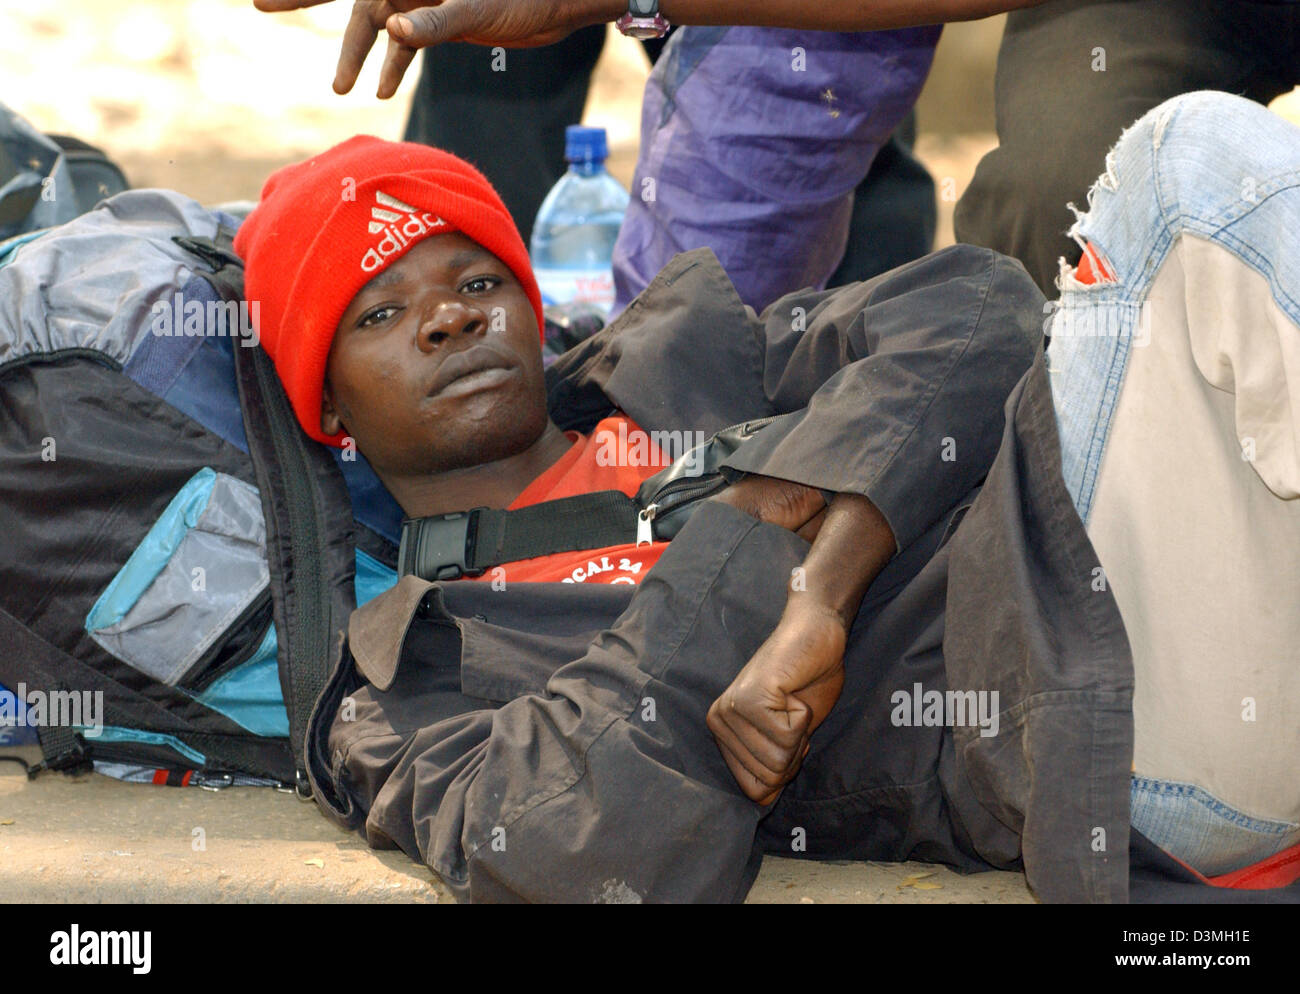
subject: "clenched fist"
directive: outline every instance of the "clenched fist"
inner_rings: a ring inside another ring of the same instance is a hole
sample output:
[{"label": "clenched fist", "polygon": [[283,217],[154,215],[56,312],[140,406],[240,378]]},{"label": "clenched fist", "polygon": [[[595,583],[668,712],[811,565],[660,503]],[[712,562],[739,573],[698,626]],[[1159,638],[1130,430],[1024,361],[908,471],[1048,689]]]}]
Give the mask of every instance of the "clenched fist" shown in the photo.
[{"label": "clenched fist", "polygon": [[708,711],[706,722],[741,792],[758,804],[771,804],[798,771],[810,747],[811,737],[833,708],[844,686],[843,658],[852,626],[868,587],[897,550],[894,534],[886,519],[867,496],[839,492],[828,509],[820,490],[788,481],[754,475],[741,480],[716,498],[767,522],[778,524],[813,541],[802,567],[802,583],[790,586],[784,611],[775,629]]},{"label": "clenched fist", "polygon": [[826,718],[840,695],[844,682],[843,656],[848,635],[838,615],[805,602],[792,602],[774,631],[709,710],[706,721],[740,789],[753,801],[765,805],[774,801],[784,786],[793,778],[809,748],[811,735]]}]

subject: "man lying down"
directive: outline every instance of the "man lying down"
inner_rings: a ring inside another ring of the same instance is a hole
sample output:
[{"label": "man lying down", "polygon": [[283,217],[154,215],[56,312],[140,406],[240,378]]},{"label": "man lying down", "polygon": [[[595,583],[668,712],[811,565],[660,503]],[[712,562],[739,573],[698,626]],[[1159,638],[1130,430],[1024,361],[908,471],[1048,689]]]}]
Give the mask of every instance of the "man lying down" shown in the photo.
[{"label": "man lying down", "polygon": [[[312,732],[331,814],[381,847],[396,846],[429,865],[460,897],[481,900],[741,900],[763,855],[941,861],[963,870],[1021,866],[1044,899],[1122,900],[1127,896],[1130,794],[1136,810],[1130,652],[1118,608],[1144,592],[1096,560],[1075,504],[1076,423],[1053,417],[1052,391],[1085,400],[1098,383],[1086,357],[1050,388],[1040,352],[1045,302],[1017,262],[961,245],[856,286],[789,294],[758,315],[743,305],[707,248],[680,254],[613,324],[542,371],[540,299],[520,237],[495,192],[471,166],[435,149],[357,138],[272,176],[235,242],[261,313],[260,333],[305,433],[327,445],[355,445],[412,519],[479,507],[516,509],[601,490],[631,494],[677,452],[646,460],[654,439],[696,439],[747,421],[750,432],[721,466],[728,485],[700,503],[671,542],[629,531],[624,541],[505,563],[475,579],[429,581],[410,575],[352,615],[347,662],[321,698]],[[1100,285],[1068,291],[1053,326],[1071,307],[1124,309],[1149,291],[1149,266],[1121,264],[1133,250],[1177,258],[1169,238],[1138,249],[1093,237]],[[1297,808],[1277,796],[1253,815],[1265,835],[1215,837],[1204,872],[1231,870],[1293,845]],[[1136,773],[1156,792],[1212,793],[1226,771],[1259,758],[1236,741],[1227,767],[1157,749]],[[1165,104],[1162,136],[1194,144],[1230,97]],[[1104,504],[1094,463],[1124,425],[1128,388],[1100,414],[1101,445],[1084,446],[1094,521]],[[1107,212],[1154,206],[1152,175],[1134,172],[1088,220],[1100,233]],[[1143,584],[1168,532],[1127,534],[1114,559]],[[1253,479],[1228,466],[1208,507],[1250,486],[1279,498],[1300,483],[1264,477],[1259,458]],[[1223,615],[1205,586],[1176,610],[1212,628]],[[1260,445],[1294,442],[1296,423],[1272,409]],[[1150,332],[1184,344],[1197,328],[1172,312]],[[1076,358],[1092,345],[1127,352],[1133,331],[1070,342]],[[1152,839],[1186,861],[1202,857],[1154,819]],[[1152,665],[1162,666],[1161,618],[1142,618]],[[1163,734],[1190,715],[1155,706],[1148,719]],[[1178,699],[1207,713],[1223,703],[1200,691]],[[1117,150],[1152,144],[1149,118]],[[1168,473],[1134,458],[1124,472]],[[1267,310],[1272,299],[1252,283],[1252,303]],[[1174,247],[1200,235],[1169,229]],[[1196,432],[1167,445],[1205,446]]]}]

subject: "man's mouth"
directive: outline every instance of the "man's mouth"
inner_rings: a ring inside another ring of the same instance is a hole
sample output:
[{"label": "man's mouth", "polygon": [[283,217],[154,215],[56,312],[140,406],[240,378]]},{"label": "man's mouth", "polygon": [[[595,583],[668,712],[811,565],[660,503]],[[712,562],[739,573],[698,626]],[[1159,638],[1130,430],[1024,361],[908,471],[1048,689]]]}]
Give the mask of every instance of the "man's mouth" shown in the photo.
[{"label": "man's mouth", "polygon": [[511,375],[512,371],[509,359],[493,349],[479,345],[453,354],[445,359],[437,369],[429,390],[429,396],[437,396],[449,392],[460,393],[502,382]]}]

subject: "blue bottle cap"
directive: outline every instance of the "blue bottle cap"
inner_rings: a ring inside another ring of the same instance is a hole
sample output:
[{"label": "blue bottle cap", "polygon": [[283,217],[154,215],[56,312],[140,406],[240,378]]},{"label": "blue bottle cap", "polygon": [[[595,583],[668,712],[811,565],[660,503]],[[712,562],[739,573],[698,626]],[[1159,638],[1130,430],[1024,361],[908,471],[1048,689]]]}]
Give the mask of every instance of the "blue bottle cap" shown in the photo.
[{"label": "blue bottle cap", "polygon": [[567,162],[603,162],[608,156],[607,136],[605,128],[571,125],[566,128],[565,136],[566,140],[565,157]]}]

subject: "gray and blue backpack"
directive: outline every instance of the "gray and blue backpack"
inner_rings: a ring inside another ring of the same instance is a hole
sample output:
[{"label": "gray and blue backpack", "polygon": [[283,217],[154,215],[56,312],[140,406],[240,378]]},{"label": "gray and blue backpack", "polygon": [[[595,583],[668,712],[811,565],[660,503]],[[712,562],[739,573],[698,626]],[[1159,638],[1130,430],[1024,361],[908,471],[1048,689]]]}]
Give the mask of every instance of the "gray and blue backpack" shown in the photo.
[{"label": "gray and blue backpack", "polygon": [[0,723],[37,732],[46,768],[95,767],[126,778],[175,783],[267,782],[309,790],[303,756],[305,731],[317,694],[342,653],[342,634],[352,607],[394,584],[401,511],[360,455],[319,447],[299,430],[242,299],[242,266],[229,247],[239,219],[167,191],[126,191],[67,223],[0,242],[0,520],[5,521],[5,552],[0,558],[0,682],[14,692],[0,699]]}]

